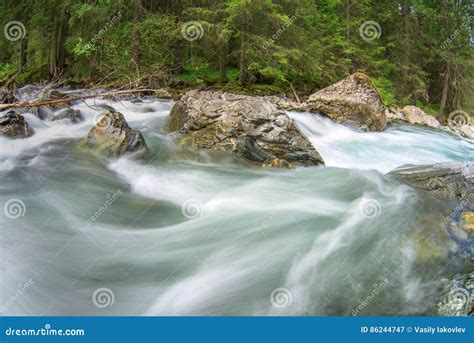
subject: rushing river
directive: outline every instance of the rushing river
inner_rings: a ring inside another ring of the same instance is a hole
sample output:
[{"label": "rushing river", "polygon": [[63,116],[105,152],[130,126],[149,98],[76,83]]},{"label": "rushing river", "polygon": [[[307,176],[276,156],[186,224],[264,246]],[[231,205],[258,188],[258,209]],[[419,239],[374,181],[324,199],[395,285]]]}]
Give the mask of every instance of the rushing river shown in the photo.
[{"label": "rushing river", "polygon": [[[327,166],[289,170],[261,169],[235,159],[207,160],[204,152],[199,158],[189,158],[178,149],[163,128],[173,103],[145,98],[142,103],[93,100],[73,106],[82,112],[85,121],[74,124],[67,121],[45,122],[30,114],[24,115],[36,132],[31,138],[12,140],[0,137],[0,205],[16,200],[19,212],[0,216],[1,280],[1,312],[10,315],[390,315],[433,314],[442,289],[454,274],[468,267],[470,248],[462,239],[454,239],[447,233],[443,223],[445,209],[406,186],[392,182],[384,174],[400,165],[453,161],[474,163],[473,144],[448,133],[407,125],[390,126],[384,133],[361,133],[309,113],[289,113],[325,159]],[[131,126],[142,131],[153,154],[143,160],[124,158],[109,160],[77,145],[102,113],[96,105],[106,103],[123,113]]]}]

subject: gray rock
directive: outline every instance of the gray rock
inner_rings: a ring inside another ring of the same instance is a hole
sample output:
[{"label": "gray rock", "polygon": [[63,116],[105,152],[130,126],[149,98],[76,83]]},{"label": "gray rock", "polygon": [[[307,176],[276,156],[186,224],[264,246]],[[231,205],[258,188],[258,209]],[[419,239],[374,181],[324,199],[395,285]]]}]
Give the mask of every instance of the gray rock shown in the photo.
[{"label": "gray rock", "polygon": [[470,140],[474,140],[474,127],[473,125],[463,124],[465,125],[460,125],[449,127],[450,130],[460,135],[465,138],[469,139]]},{"label": "gray rock", "polygon": [[434,195],[447,200],[456,200],[467,199],[474,191],[474,166],[460,163],[450,162],[442,163],[427,165],[404,165],[388,173],[387,175],[396,179],[413,187],[427,191]]},{"label": "gray rock", "polygon": [[[66,102],[51,105],[43,106],[27,107],[19,109],[20,113],[30,112],[34,114],[39,118],[43,120],[52,121],[67,119],[71,120],[73,122],[77,122],[83,119],[82,118],[80,111],[71,108],[70,103]],[[32,102],[64,99],[69,97],[69,95],[57,89],[51,89],[46,86],[36,85],[27,85],[23,87],[15,90],[12,92],[17,100],[23,102]]]},{"label": "gray rock", "polygon": [[231,151],[249,160],[268,166],[288,167],[295,166],[308,166],[324,164],[323,159],[286,113],[280,110],[272,103],[263,98],[232,94],[215,91],[203,91],[193,90],[186,94],[174,105],[167,123],[167,127],[170,132],[177,132],[180,145],[184,147],[224,150]]},{"label": "gray rock", "polygon": [[396,107],[388,106],[386,114],[387,120],[392,121],[407,121],[405,115],[400,108]]},{"label": "gray rock", "polygon": [[317,112],[327,116],[336,122],[359,128],[363,130],[374,131],[383,131],[386,127],[386,109],[378,92],[368,76],[362,73],[356,73],[336,83],[313,94],[309,97],[304,106],[313,112]]},{"label": "gray rock", "polygon": [[4,135],[13,138],[22,138],[31,136],[33,134],[33,130],[29,126],[24,117],[11,111],[5,115],[0,118],[0,135]]},{"label": "gray rock", "polygon": [[117,157],[128,153],[132,153],[138,156],[142,156],[149,150],[142,134],[137,130],[131,129],[124,117],[121,113],[109,111],[98,122],[95,126],[91,128],[84,141],[85,145],[93,148],[109,156]]},{"label": "gray rock", "polygon": [[404,115],[404,120],[410,123],[415,124],[436,128],[438,128],[441,126],[438,120],[432,116],[427,114],[421,109],[415,106],[405,106],[402,111]]},{"label": "gray rock", "polygon": [[443,316],[470,316],[474,315],[474,271],[470,271],[470,272],[457,275],[450,283],[441,300],[438,305],[438,315]]}]

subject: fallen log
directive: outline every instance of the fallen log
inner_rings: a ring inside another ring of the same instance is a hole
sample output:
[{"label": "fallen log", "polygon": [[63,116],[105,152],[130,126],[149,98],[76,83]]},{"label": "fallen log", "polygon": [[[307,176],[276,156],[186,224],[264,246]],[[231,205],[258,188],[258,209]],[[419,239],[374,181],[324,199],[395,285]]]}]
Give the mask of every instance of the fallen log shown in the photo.
[{"label": "fallen log", "polygon": [[108,92],[97,94],[93,94],[74,97],[65,98],[61,99],[49,100],[29,102],[20,102],[5,104],[0,104],[0,111],[14,108],[31,107],[44,106],[57,104],[64,103],[77,100],[81,100],[91,98],[107,96],[123,94],[127,94],[148,91],[157,91],[154,89],[134,89],[130,90],[124,90]]}]

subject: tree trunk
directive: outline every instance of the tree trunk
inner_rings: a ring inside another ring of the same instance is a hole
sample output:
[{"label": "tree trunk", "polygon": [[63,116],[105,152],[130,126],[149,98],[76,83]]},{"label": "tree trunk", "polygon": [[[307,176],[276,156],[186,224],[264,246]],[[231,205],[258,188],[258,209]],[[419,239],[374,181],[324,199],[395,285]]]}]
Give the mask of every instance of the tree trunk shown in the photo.
[{"label": "tree trunk", "polygon": [[439,117],[443,117],[445,116],[445,112],[448,95],[449,85],[450,74],[450,70],[449,63],[445,72],[443,86],[439,112]]},{"label": "tree trunk", "polygon": [[240,86],[244,85],[245,81],[245,37],[244,31],[240,32],[240,52],[239,71],[239,84]]},{"label": "tree trunk", "polygon": [[54,15],[53,22],[53,27],[55,28],[52,34],[50,50],[49,69],[50,75],[53,79],[57,79],[61,75],[65,65],[66,52],[65,51],[65,41],[67,34],[69,17],[69,13],[67,11],[61,14],[61,11],[56,10]]},{"label": "tree trunk", "polygon": [[403,45],[402,70],[402,75],[400,93],[400,98],[403,99],[407,94],[408,73],[410,61],[410,21],[409,23],[410,7],[409,0],[404,0],[402,6],[402,16],[404,37],[403,40]]},{"label": "tree trunk", "polygon": [[135,67],[138,67],[140,62],[141,49],[140,36],[140,28],[139,26],[143,16],[143,8],[140,0],[134,0],[133,5],[133,22],[132,45],[132,58],[135,63]]},{"label": "tree trunk", "polygon": [[19,73],[22,73],[23,69],[25,66],[27,62],[27,39],[26,37],[21,40],[20,51],[19,71]]},{"label": "tree trunk", "polygon": [[179,74],[183,73],[184,67],[182,61],[181,54],[182,56],[182,41],[178,40],[175,45],[174,47],[173,58],[173,66],[172,68],[174,73]]},{"label": "tree trunk", "polygon": [[[440,104],[439,115],[440,120],[443,121],[445,114],[449,88],[450,73],[451,71],[449,59],[449,47],[446,47],[445,66],[445,72],[444,76],[443,87]],[[449,27],[449,7],[448,0],[443,0],[443,14],[445,29],[447,30]],[[449,36],[449,32],[448,32],[446,36]]]},{"label": "tree trunk", "polygon": [[226,67],[227,63],[227,41],[223,46],[219,55],[219,64],[220,78],[220,82],[222,83],[226,83],[227,81]]},{"label": "tree trunk", "polygon": [[57,71],[58,65],[57,67],[58,60],[57,56],[58,46],[59,27],[60,23],[59,13],[55,10],[53,21],[53,30],[51,40],[50,50],[49,67],[49,71],[51,78],[55,78]]}]

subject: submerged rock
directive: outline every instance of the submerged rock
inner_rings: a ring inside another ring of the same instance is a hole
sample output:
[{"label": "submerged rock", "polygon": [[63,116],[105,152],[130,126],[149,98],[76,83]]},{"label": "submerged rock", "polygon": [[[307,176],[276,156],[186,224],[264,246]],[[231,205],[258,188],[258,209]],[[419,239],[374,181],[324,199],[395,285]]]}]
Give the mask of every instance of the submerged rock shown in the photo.
[{"label": "submerged rock", "polygon": [[474,287],[474,271],[470,271],[469,273],[459,274],[450,282],[449,286],[438,305],[438,315],[443,316],[470,316],[474,315],[474,299],[473,295]]},{"label": "submerged rock", "polygon": [[440,128],[441,125],[437,119],[427,114],[421,109],[415,106],[405,106],[402,110],[404,117],[402,120],[409,122],[409,123],[422,125],[435,128]]},{"label": "submerged rock", "polygon": [[336,122],[346,124],[370,131],[383,131],[386,127],[386,109],[378,92],[368,76],[362,73],[356,73],[348,77],[311,95],[306,102],[306,106],[312,111],[324,114]]},{"label": "submerged rock", "polygon": [[389,106],[386,113],[387,120],[392,121],[397,121],[395,120],[403,121],[407,121],[405,115],[400,108],[396,107]]},{"label": "submerged rock", "polygon": [[[75,123],[83,119],[82,118],[80,111],[71,108],[71,104],[68,102],[61,103],[41,106],[30,107],[26,107],[18,110],[22,113],[29,112],[34,114],[42,120],[53,121],[64,119],[68,119]],[[19,89],[14,90],[13,93],[18,101],[27,102],[32,102],[65,99],[69,97],[67,93],[54,89],[50,89],[46,86],[32,85],[27,85]]]},{"label": "submerged rock", "polygon": [[117,157],[129,153],[133,153],[141,156],[145,154],[148,149],[145,141],[140,131],[130,128],[124,117],[121,113],[113,111],[109,111],[99,120],[95,126],[91,128],[85,139],[85,145],[92,147],[109,156]]},{"label": "submerged rock", "polygon": [[288,117],[286,113],[280,110],[272,103],[262,98],[225,93],[218,91],[203,91],[193,90],[185,95],[176,103],[171,111],[167,126],[169,132],[178,132],[180,144],[185,147],[224,150],[232,151],[238,155],[252,161],[260,163],[265,166],[310,166],[324,164],[323,159],[305,136],[298,129],[294,122]]},{"label": "submerged rock", "polygon": [[404,165],[386,174],[396,179],[413,187],[427,191],[434,195],[447,200],[454,200],[458,201],[464,199],[468,199],[474,191],[474,166],[460,163],[450,162],[427,165]]},{"label": "submerged rock", "polygon": [[32,136],[33,132],[24,117],[10,110],[7,114],[0,118],[0,135],[4,135],[8,136],[12,138],[22,138]]},{"label": "submerged rock", "polygon": [[450,130],[460,135],[465,138],[472,140],[474,140],[474,126],[466,124],[462,125],[460,125],[448,127],[449,129]]}]

